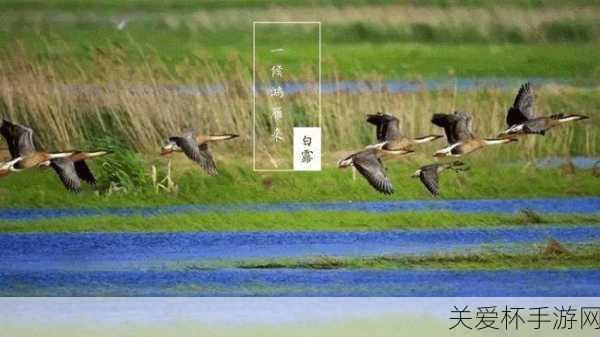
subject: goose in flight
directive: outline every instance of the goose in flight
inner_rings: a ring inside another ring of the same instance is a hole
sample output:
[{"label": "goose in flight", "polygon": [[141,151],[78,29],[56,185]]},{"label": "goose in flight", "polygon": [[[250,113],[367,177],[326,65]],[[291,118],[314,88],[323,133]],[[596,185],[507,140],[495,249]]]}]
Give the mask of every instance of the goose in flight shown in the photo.
[{"label": "goose in flight", "polygon": [[193,130],[187,130],[180,136],[170,137],[168,143],[161,148],[161,155],[167,155],[176,152],[183,152],[187,157],[200,165],[200,167],[210,175],[216,175],[217,171],[215,163],[211,154],[208,149],[208,142],[227,140],[239,137],[237,134],[210,135],[198,134]]},{"label": "goose in flight", "polygon": [[399,125],[399,119],[389,114],[379,113],[367,115],[367,122],[376,126],[376,130],[377,144],[367,146],[370,148],[377,148],[383,153],[405,154],[413,152],[414,145],[429,142],[444,137],[440,135],[431,135],[415,138],[409,138],[404,136]]},{"label": "goose in flight", "polygon": [[554,114],[550,116],[536,117],[534,110],[534,94],[530,84],[525,82],[520,88],[513,104],[509,109],[507,113],[506,122],[509,127],[500,134],[499,137],[511,137],[534,134],[544,135],[550,129],[568,122],[586,119],[590,118],[584,115],[572,114],[567,115],[563,114]]},{"label": "goose in flight", "polygon": [[48,166],[52,159],[62,158],[70,156],[73,152],[52,153],[36,150],[33,140],[33,129],[14,123],[4,119],[0,129],[0,134],[4,137],[7,143],[11,157],[14,162],[10,167],[11,171],[16,172],[35,167],[42,166]]},{"label": "goose in flight", "polygon": [[458,157],[473,152],[489,145],[503,144],[512,142],[517,140],[512,138],[496,139],[485,139],[475,136],[472,132],[472,115],[467,112],[457,111],[452,114],[434,114],[431,122],[435,125],[443,128],[449,145],[447,147],[437,151],[434,155],[436,157],[444,157],[449,156]]},{"label": "goose in flight", "polygon": [[415,172],[412,176],[414,178],[420,178],[422,183],[433,196],[439,196],[439,174],[443,171],[447,169],[452,169],[457,172],[466,170],[469,168],[464,167],[464,163],[459,161],[455,161],[451,163],[439,163],[423,166]]},{"label": "goose in flight", "polygon": [[380,150],[373,148],[369,148],[353,154],[337,162],[337,167],[342,168],[354,166],[373,188],[379,192],[389,195],[394,192],[392,183],[385,173],[385,168],[381,160],[378,155],[379,155]]},{"label": "goose in flight", "polygon": [[69,156],[50,160],[50,165],[59,177],[64,186],[70,191],[75,192],[79,192],[81,188],[81,181],[84,181],[91,185],[96,185],[96,179],[86,162],[86,160],[95,158],[111,153],[108,151],[99,151],[91,152],[75,151]]},{"label": "goose in flight", "polygon": [[55,171],[63,184],[68,190],[76,192],[80,190],[81,180],[85,181],[93,185],[96,183],[96,179],[86,163],[85,160],[98,157],[109,153],[109,151],[96,151],[92,152],[76,151],[68,151],[57,153],[49,153],[36,150],[33,140],[33,129],[5,120],[0,128],[0,133],[7,141],[10,153],[13,159],[11,162],[5,164],[9,171],[18,172],[30,168],[48,166],[52,167]]}]

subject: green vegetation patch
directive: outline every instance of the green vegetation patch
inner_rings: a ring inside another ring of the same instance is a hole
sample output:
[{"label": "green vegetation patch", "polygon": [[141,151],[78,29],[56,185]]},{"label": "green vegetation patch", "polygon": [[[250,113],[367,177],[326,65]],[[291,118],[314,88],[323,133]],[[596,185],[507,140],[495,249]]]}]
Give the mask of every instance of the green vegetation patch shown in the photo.
[{"label": "green vegetation patch", "polygon": [[8,233],[13,232],[167,232],[190,231],[360,231],[406,229],[463,228],[467,227],[478,228],[505,226],[518,226],[550,224],[555,225],[591,225],[600,224],[600,215],[538,215],[535,219],[523,213],[513,215],[507,214],[465,214],[449,212],[399,212],[381,213],[322,211],[303,211],[299,212],[222,212],[175,214],[146,217],[139,216],[127,217],[110,216],[65,218],[27,221],[0,221],[0,232]]},{"label": "green vegetation patch", "polygon": [[[419,180],[410,177],[419,166],[428,162],[417,159],[386,159],[387,172],[397,190],[392,196],[386,196],[374,191],[359,174],[353,179],[351,170],[342,170],[327,165],[320,173],[302,172],[263,174],[253,172],[251,166],[233,162],[218,162],[220,173],[217,177],[209,177],[193,163],[182,155],[173,164],[172,180],[176,186],[169,192],[153,184],[150,162],[140,168],[135,159],[119,161],[114,171],[106,168],[101,159],[91,162],[93,171],[97,174],[101,185],[94,189],[87,185],[81,193],[75,194],[66,190],[52,169],[31,170],[0,178],[0,205],[4,208],[59,207],[119,207],[164,205],[299,202],[411,200],[434,200]],[[472,169],[463,173],[446,172],[440,177],[441,199],[540,198],[544,197],[597,196],[600,189],[600,180],[593,170],[542,169],[534,166],[512,165],[497,166],[475,153],[473,157],[463,159]],[[157,184],[164,176],[165,162],[157,162]],[[137,178],[133,180],[123,177],[135,174]],[[139,177],[140,170],[146,173],[144,177]],[[111,162],[116,161],[107,156]]]},{"label": "green vegetation patch", "polygon": [[[558,254],[544,254],[542,249],[533,249],[528,252],[520,253],[514,253],[499,251],[444,253],[420,256],[408,255],[388,255],[365,257],[343,257],[321,256],[302,258],[292,258],[233,262],[229,267],[248,269],[277,269],[281,268],[294,269],[439,269],[462,270],[498,270],[531,269],[600,269],[600,247],[596,244],[572,248],[568,253]],[[183,268],[187,270],[211,268],[216,266],[191,263],[178,263],[176,268]],[[229,262],[219,262],[217,267],[223,267]]]},{"label": "green vegetation patch", "polygon": [[[219,0],[201,0],[197,1],[181,0],[91,0],[86,1],[76,0],[53,0],[49,1],[39,0],[4,0],[0,5],[1,9],[56,10],[143,10],[154,10],[158,11],[171,10],[202,10],[225,9],[242,9],[276,7],[314,7],[319,8],[333,6],[339,7],[356,6],[389,5],[395,5],[399,4],[446,8],[456,6],[481,7],[488,8],[497,7],[498,2],[490,0],[424,0],[419,1],[403,0],[229,0],[225,1]],[[524,8],[566,7],[573,6],[600,6],[599,0],[508,0],[502,2],[502,6],[510,6]]]}]

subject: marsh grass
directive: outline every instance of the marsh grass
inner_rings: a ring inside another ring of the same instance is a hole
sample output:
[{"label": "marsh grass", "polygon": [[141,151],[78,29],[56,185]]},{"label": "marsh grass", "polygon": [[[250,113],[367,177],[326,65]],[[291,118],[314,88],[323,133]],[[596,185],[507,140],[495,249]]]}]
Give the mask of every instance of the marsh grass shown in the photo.
[{"label": "marsh grass", "polygon": [[151,177],[148,171],[148,164],[141,155],[133,151],[117,141],[112,137],[96,139],[90,146],[110,151],[110,154],[98,159],[97,172],[99,179],[98,183],[99,192],[116,193],[116,192],[129,193],[135,193],[144,191],[151,188]]},{"label": "marsh grass", "polygon": [[360,258],[340,258],[323,256],[298,260],[253,262],[239,263],[238,268],[251,269],[296,268],[320,269],[361,268],[384,269],[450,269],[454,270],[493,269],[552,269],[589,268],[596,269],[600,268],[598,248],[594,249],[584,249],[571,254],[546,256],[540,253],[530,253],[526,254],[493,252],[477,254],[440,254],[429,256],[384,256]]},{"label": "marsh grass", "polygon": [[231,267],[246,269],[373,269],[424,269],[469,270],[544,269],[564,269],[583,268],[596,269],[600,268],[600,250],[597,243],[589,244],[571,245],[569,253],[557,255],[545,255],[542,248],[533,245],[523,248],[521,252],[513,252],[491,248],[484,248],[479,251],[461,251],[445,253],[436,253],[424,255],[387,255],[352,257],[326,256],[328,255],[289,258],[261,259],[237,261],[222,261],[210,263],[204,262],[181,262],[170,266],[171,268],[189,270]]},{"label": "marsh grass", "polygon": [[[165,172],[169,158],[145,157],[145,174],[149,176],[147,185],[130,194],[116,193],[110,195],[86,185],[81,193],[75,194],[66,191],[52,169],[38,169],[10,175],[0,179],[0,204],[4,207],[111,207],[186,204],[217,204],[242,203],[354,201],[379,200],[416,200],[432,198],[419,180],[410,177],[418,167],[432,162],[430,155],[433,147],[424,149],[425,153],[398,159],[384,159],[388,174],[397,192],[390,196],[382,195],[370,187],[365,180],[359,177],[353,181],[351,170],[342,170],[335,167],[335,160],[343,157],[348,151],[329,153],[322,172],[259,173],[253,172],[251,158],[227,154],[226,145],[212,148],[220,175],[213,177],[207,175],[194,163],[181,154],[171,156],[173,181],[178,187],[176,192],[156,194],[151,179],[152,164],[160,171]],[[460,175],[450,171],[440,177],[441,199],[541,198],[545,197],[598,196],[600,181],[591,170],[577,170],[571,175],[566,175],[559,169],[546,169],[530,165],[497,163],[484,150],[462,160],[472,169]],[[90,161],[91,168],[101,181],[107,180],[98,160]]]},{"label": "marsh grass", "polygon": [[519,216],[525,224],[526,223],[531,223],[538,224],[543,222],[543,219],[541,215],[534,211],[530,209],[523,209],[519,211]]},{"label": "marsh grass", "polygon": [[[113,137],[132,150],[155,154],[167,137],[179,133],[184,127],[194,127],[203,132],[212,133],[231,132],[241,134],[240,138],[222,145],[237,155],[251,156],[252,132],[252,108],[251,73],[239,58],[232,57],[227,71],[215,64],[207,63],[190,63],[173,72],[160,59],[145,54],[143,63],[131,63],[118,46],[94,55],[93,62],[102,72],[89,74],[83,65],[74,59],[61,61],[76,72],[77,77],[67,76],[53,66],[31,60],[24,52],[19,57],[9,54],[0,61],[0,116],[29,125],[36,131],[36,141],[45,149],[75,148],[94,143],[98,138]],[[384,91],[324,94],[322,102],[322,122],[325,153],[359,148],[373,141],[373,128],[364,121],[366,113],[383,111],[395,114],[400,118],[404,131],[409,135],[440,134],[442,130],[431,125],[429,121],[433,113],[453,111],[459,109],[473,112],[475,133],[485,137],[492,137],[504,128],[505,111],[514,99],[516,88],[512,91],[488,90],[461,92],[456,90],[430,91],[419,91],[415,93],[392,93]],[[597,156],[600,133],[596,121],[600,107],[600,98],[591,91],[552,86],[540,88],[537,92],[536,108],[539,114],[546,115],[553,113],[579,113],[591,116],[592,120],[553,130],[549,136],[524,139],[516,146],[503,146],[485,151],[485,157],[492,159],[515,157],[528,159],[545,156],[562,156],[572,154]],[[285,101],[290,107],[290,119],[299,119],[307,110],[314,111],[318,107],[314,95],[300,93],[287,96]],[[208,91],[216,85],[222,86],[222,90],[208,94],[177,89],[176,83],[184,86],[193,84]],[[257,118],[257,129],[272,130],[267,118]],[[296,77],[291,77],[291,82],[304,80],[314,74],[301,73]],[[206,76],[198,78],[191,69],[201,67]],[[376,85],[384,79],[379,76],[371,76],[367,79]]]}]

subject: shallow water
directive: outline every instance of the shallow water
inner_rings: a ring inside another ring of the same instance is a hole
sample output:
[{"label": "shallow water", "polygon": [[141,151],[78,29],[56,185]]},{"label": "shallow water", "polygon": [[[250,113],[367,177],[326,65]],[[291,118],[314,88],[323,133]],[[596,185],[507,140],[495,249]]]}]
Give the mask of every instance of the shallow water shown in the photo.
[{"label": "shallow water", "polygon": [[411,230],[356,232],[208,232],[186,233],[90,233],[0,234],[0,271],[17,271],[40,272],[52,270],[144,270],[170,263],[191,261],[196,262],[207,262],[225,260],[267,259],[324,255],[333,256],[369,256],[387,254],[424,254],[481,249],[483,244],[488,249],[519,249],[525,245],[542,244],[550,237],[559,238],[562,243],[583,243],[600,241],[600,227],[594,226],[567,227],[534,226],[526,227],[483,229]]},{"label": "shallow water", "polygon": [[0,295],[5,296],[574,296],[598,296],[600,292],[600,270],[576,270],[558,271],[536,270],[487,271],[361,270],[304,270],[300,269],[254,270],[220,269],[209,271],[177,272],[80,272],[0,273]]},{"label": "shallow water", "polygon": [[[321,89],[322,94],[347,93],[371,93],[376,92],[407,93],[425,91],[432,91],[449,90],[461,92],[466,91],[488,89],[506,89],[514,90],[527,80],[534,85],[577,85],[572,80],[556,78],[531,78],[501,77],[481,77],[479,78],[445,78],[418,80],[406,80],[400,79],[375,82],[360,80],[349,80],[334,82],[322,82]],[[131,94],[144,94],[165,92],[187,95],[208,95],[221,94],[226,91],[224,86],[216,84],[202,85],[138,85],[127,88]],[[66,91],[98,94],[122,89],[109,86],[87,85],[66,85],[61,88]],[[280,85],[286,94],[293,94],[305,92],[318,92],[318,84],[306,82],[288,82]],[[257,92],[267,92],[273,87],[270,83],[257,84]],[[247,87],[249,92],[252,87]]]},{"label": "shallow water", "polygon": [[416,200],[394,201],[370,201],[350,202],[346,201],[334,202],[310,203],[293,202],[287,203],[271,203],[207,205],[190,205],[118,208],[92,208],[50,209],[46,208],[0,209],[0,220],[30,220],[69,217],[88,216],[151,216],[184,213],[211,212],[238,212],[242,211],[257,212],[332,211],[394,212],[405,211],[448,211],[466,213],[515,213],[521,210],[526,209],[537,212],[558,214],[565,213],[576,213],[595,214],[600,213],[600,197],[576,197],[570,198],[512,199],[483,199],[461,200]]},{"label": "shallow water", "polygon": [[[536,167],[543,168],[558,168],[570,162],[574,166],[579,169],[585,169],[600,168],[600,157],[580,156],[576,156],[571,158],[550,157],[539,159],[534,162]],[[524,165],[527,163],[524,161],[519,161],[512,164]]]},{"label": "shallow water", "polygon": [[425,254],[472,249],[511,249],[545,243],[548,237],[557,237],[564,243],[587,243],[600,241],[600,227],[583,226],[579,227],[532,227],[481,229],[426,230],[375,232],[256,232],[216,233],[82,233],[60,234],[0,234],[0,296],[256,296],[511,296],[600,296],[600,271],[571,270],[557,271],[458,271],[380,270],[329,270],[325,271],[297,269],[247,270],[230,268],[204,269],[186,268],[190,263],[296,257],[321,255],[338,256],[363,256],[385,254]]}]

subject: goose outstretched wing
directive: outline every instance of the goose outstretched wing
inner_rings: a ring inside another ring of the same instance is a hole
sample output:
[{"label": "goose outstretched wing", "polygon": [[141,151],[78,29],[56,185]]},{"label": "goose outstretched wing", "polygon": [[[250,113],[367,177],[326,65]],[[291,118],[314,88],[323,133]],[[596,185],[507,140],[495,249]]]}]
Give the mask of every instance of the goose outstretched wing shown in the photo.
[{"label": "goose outstretched wing", "polygon": [[455,126],[454,130],[455,134],[459,141],[465,141],[474,138],[472,127],[472,120],[473,118],[471,113],[462,111],[459,111],[454,113],[456,120]]},{"label": "goose outstretched wing", "polygon": [[472,115],[467,112],[456,112],[453,114],[445,114],[439,113],[433,115],[431,122],[435,125],[443,128],[449,145],[454,144],[458,142],[465,141],[473,138],[472,127]]},{"label": "goose outstretched wing", "polygon": [[432,195],[437,196],[439,195],[439,183],[438,168],[439,164],[433,164],[431,165],[424,166],[421,168],[421,172],[419,176],[420,179],[423,184]]},{"label": "goose outstretched wing", "polygon": [[75,192],[79,192],[81,187],[81,181],[77,173],[74,162],[68,158],[59,158],[50,160],[50,164],[59,177],[64,186],[69,190]]},{"label": "goose outstretched wing", "polygon": [[211,154],[208,150],[208,143],[204,143],[199,145],[200,160],[199,163],[202,168],[210,175],[216,175],[217,173],[216,165],[213,158]]},{"label": "goose outstretched wing", "polygon": [[376,126],[376,133],[377,141],[380,142],[388,141],[398,139],[402,137],[402,132],[401,132],[398,118],[388,114],[379,113],[367,115],[367,122]]},{"label": "goose outstretched wing", "polygon": [[77,175],[80,179],[92,185],[96,185],[96,179],[87,164],[84,160],[79,160],[74,163],[74,167]]},{"label": "goose outstretched wing", "polygon": [[8,145],[9,151],[13,159],[31,152],[35,152],[35,146],[33,142],[33,131],[32,129],[19,124],[13,123],[4,119],[0,129],[0,133],[5,139]]},{"label": "goose outstretched wing", "polygon": [[210,175],[216,175],[217,173],[215,164],[211,154],[208,150],[208,146],[207,143],[199,144],[197,142],[193,136],[186,136],[184,137],[173,137],[169,139],[175,142],[181,149],[185,153],[187,157],[198,163],[202,169],[206,171]]},{"label": "goose outstretched wing", "polygon": [[534,97],[533,90],[529,83],[524,83],[520,88],[514,102],[512,107],[510,107],[507,114],[506,121],[509,127],[515,125],[523,123],[527,121],[535,118],[534,109]]},{"label": "goose outstretched wing", "polygon": [[367,180],[370,185],[378,191],[385,194],[392,194],[394,191],[391,182],[385,173],[385,169],[380,159],[371,151],[364,151],[357,154],[353,157],[353,164],[360,174]]}]

